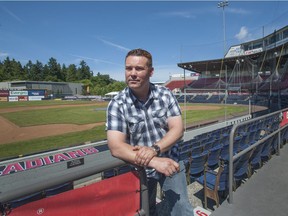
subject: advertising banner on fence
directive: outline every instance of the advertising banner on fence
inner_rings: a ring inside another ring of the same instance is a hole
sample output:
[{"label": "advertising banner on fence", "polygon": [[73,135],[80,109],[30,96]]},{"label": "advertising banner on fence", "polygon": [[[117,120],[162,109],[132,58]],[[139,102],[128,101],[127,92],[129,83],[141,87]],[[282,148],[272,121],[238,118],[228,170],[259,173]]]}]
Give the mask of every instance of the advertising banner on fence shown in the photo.
[{"label": "advertising banner on fence", "polygon": [[0,101],[7,101],[8,99],[8,97],[0,97]]},{"label": "advertising banner on fence", "polygon": [[18,101],[28,101],[28,96],[18,96]]},{"label": "advertising banner on fence", "polygon": [[8,97],[9,95],[9,90],[0,90],[0,97]]},{"label": "advertising banner on fence", "polygon": [[10,96],[27,96],[28,95],[28,91],[18,90],[20,91],[10,91]]},{"label": "advertising banner on fence", "polygon": [[9,102],[17,102],[18,101],[18,97],[16,96],[12,97],[14,96],[10,96],[9,98]]},{"label": "advertising banner on fence", "polygon": [[31,101],[41,101],[43,97],[44,98],[46,96],[28,96],[28,100]]},{"label": "advertising banner on fence", "polygon": [[284,111],[286,112],[283,112],[282,120],[280,124],[280,127],[282,127],[286,125],[287,123],[288,125],[288,111]]},{"label": "advertising banner on fence", "polygon": [[28,90],[28,96],[45,96],[45,90]]}]

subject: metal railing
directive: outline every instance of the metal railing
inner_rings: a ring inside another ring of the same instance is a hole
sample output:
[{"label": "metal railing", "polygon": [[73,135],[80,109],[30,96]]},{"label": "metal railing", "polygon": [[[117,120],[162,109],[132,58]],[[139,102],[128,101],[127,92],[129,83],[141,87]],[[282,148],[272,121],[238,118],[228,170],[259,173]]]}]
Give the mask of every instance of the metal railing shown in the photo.
[{"label": "metal railing", "polygon": [[235,134],[238,128],[242,126],[247,125],[254,122],[266,119],[267,118],[273,116],[279,116],[279,125],[280,123],[280,119],[284,111],[287,111],[288,109],[285,109],[278,111],[262,116],[242,122],[239,123],[234,125],[233,126],[230,133],[229,142],[229,177],[228,181],[229,189],[229,194],[228,201],[231,205],[233,202],[233,176],[234,174],[233,170],[234,166],[233,162],[240,157],[251,150],[252,149],[263,143],[270,138],[278,134],[278,138],[277,149],[276,155],[280,155],[281,135],[281,131],[288,127],[288,124],[282,127],[279,126],[279,128],[273,132],[267,135],[242,151],[234,155],[233,153],[234,141]]}]

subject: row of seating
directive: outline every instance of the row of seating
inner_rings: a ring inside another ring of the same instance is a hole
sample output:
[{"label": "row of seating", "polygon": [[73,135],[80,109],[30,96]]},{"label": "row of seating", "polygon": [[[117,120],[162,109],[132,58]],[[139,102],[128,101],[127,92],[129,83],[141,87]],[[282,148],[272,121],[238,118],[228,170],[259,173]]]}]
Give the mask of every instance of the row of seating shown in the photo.
[{"label": "row of seating", "polygon": [[[18,199],[13,200],[8,203],[7,203],[2,206],[4,209],[6,213],[7,211],[7,210],[15,208],[31,202],[45,198],[51,197],[60,193],[71,190],[74,188],[73,182],[68,182],[55,187],[51,188],[26,196],[22,197]],[[0,212],[1,214],[1,210]]]},{"label": "row of seating", "polygon": [[[267,162],[272,156],[272,154],[276,153],[275,148],[272,146],[278,144],[278,138],[277,134],[276,134],[264,142],[241,156],[233,162],[233,191],[244,181],[248,178],[258,169],[262,167],[263,163]],[[227,194],[228,186],[228,182],[229,166],[228,161],[222,160],[218,170],[218,171],[205,167],[204,173],[199,177],[195,179],[199,184],[203,185],[204,191],[204,200],[205,208],[207,208],[207,197],[212,199],[216,202],[217,208],[219,205],[219,193],[221,192],[225,195]],[[281,139],[281,146],[287,143],[288,133],[288,127],[282,132]]]},{"label": "row of seating", "polygon": [[[223,173],[220,182],[221,186],[217,186],[217,191],[224,191],[228,189],[228,185],[223,182],[228,181],[228,172],[229,148],[229,144],[230,132],[232,127],[228,125],[228,127],[202,134],[189,141],[183,142],[180,146],[180,157],[186,164],[187,184],[197,181],[206,187],[204,183],[204,173],[208,179],[217,174],[216,169]],[[251,176],[254,171],[262,166],[264,162],[270,159],[272,154],[277,152],[278,136],[273,136],[261,144],[251,150],[239,158],[234,163],[234,187],[239,186],[241,182],[244,179]],[[235,155],[278,129],[280,120],[278,115],[273,115],[268,118],[253,123],[247,124],[237,129],[234,138],[233,152]],[[286,142],[288,135],[288,128],[281,135],[282,143]],[[219,198],[214,192],[212,198],[216,201],[217,207],[219,204]],[[204,193],[208,193],[206,189]]]}]

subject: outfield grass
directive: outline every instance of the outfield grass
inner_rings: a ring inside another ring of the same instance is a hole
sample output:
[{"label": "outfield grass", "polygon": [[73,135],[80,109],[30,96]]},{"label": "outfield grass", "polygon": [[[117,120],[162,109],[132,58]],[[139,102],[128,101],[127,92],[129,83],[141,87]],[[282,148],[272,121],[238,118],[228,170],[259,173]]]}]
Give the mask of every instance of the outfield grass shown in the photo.
[{"label": "outfield grass", "polygon": [[[205,104],[205,106],[216,106],[220,108],[221,109],[213,110],[190,110],[186,111],[186,123],[189,124],[201,123],[201,122],[210,120],[214,120],[218,119],[222,117],[224,121],[225,116],[225,112],[226,112],[226,116],[239,116],[240,112],[241,114],[245,113],[248,114],[248,107],[246,106],[242,106],[236,105],[238,106],[232,105],[215,105]],[[199,106],[203,107],[203,104],[199,105],[194,104],[191,106]],[[182,115],[184,121],[185,114],[184,111]]]},{"label": "outfield grass", "polygon": [[12,102],[8,102],[0,101],[0,109],[3,108],[8,108],[21,107],[25,107],[42,106],[46,106],[61,105],[80,104],[95,104],[95,102],[93,101],[85,101],[77,100],[73,101],[67,100],[43,100],[41,101],[26,101]]},{"label": "outfield grass", "polygon": [[[100,122],[105,122],[105,109],[108,103],[99,103],[84,101],[35,101],[29,102],[9,103],[5,102],[0,104],[0,109],[5,108],[33,106],[39,106],[71,104],[87,104],[87,106],[72,107],[70,106],[58,108],[52,108],[14,112],[8,113],[1,113],[0,115],[8,119],[14,123],[22,127],[36,125],[65,123],[72,124],[86,124]],[[104,126],[99,126],[89,130],[80,132],[76,132],[55,136],[40,138],[28,141],[17,142],[6,144],[0,144],[0,158],[10,157],[55,149],[76,145],[89,141],[99,141],[107,138]],[[221,108],[214,110],[187,110],[183,115],[183,119],[186,114],[186,123],[189,124],[209,120],[217,119],[222,116],[227,115],[236,115],[244,112],[248,113],[248,108],[244,106],[227,105],[226,108],[224,105],[198,104],[189,104],[189,106],[216,106]],[[184,103],[179,105],[184,107]]]},{"label": "outfield grass", "polygon": [[38,152],[46,151],[56,149],[67,147],[75,146],[84,143],[89,140],[92,141],[98,141],[106,139],[105,126],[99,126],[87,131],[69,133],[57,136],[40,138],[28,141],[24,141],[11,143],[7,144],[0,144],[0,158],[6,158],[31,154]]},{"label": "outfield grass", "polygon": [[105,122],[105,110],[104,110],[106,106],[94,104],[96,105],[94,106],[67,107],[63,108],[54,108],[34,110],[30,110],[18,112],[4,113],[0,115],[4,117],[15,124],[21,127],[40,125],[53,124],[86,124],[100,122]]}]

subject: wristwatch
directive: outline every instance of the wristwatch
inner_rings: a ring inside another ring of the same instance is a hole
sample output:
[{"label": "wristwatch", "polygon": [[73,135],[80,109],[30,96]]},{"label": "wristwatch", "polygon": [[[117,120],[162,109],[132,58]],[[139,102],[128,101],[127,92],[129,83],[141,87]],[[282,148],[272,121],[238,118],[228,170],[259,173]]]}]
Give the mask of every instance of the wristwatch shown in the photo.
[{"label": "wristwatch", "polygon": [[156,152],[156,156],[159,156],[161,152],[160,148],[157,144],[153,144],[155,145],[152,145],[153,150]]}]

